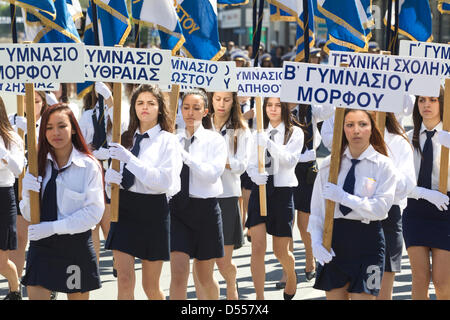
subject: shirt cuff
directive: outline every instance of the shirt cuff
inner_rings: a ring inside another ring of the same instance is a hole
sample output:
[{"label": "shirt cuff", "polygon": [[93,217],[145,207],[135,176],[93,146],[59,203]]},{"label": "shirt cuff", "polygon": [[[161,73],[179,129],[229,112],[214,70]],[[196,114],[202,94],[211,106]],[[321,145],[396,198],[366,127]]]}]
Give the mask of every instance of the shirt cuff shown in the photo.
[{"label": "shirt cuff", "polygon": [[70,232],[69,227],[68,229],[67,224],[65,220],[64,219],[62,220],[58,220],[53,222],[53,228],[55,233],[58,234],[69,234]]}]

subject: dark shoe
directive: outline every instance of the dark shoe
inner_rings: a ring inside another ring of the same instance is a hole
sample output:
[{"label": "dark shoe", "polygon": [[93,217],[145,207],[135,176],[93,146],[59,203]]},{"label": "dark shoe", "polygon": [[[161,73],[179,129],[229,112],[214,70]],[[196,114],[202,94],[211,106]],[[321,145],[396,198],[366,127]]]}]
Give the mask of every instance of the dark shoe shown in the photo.
[{"label": "dark shoe", "polygon": [[22,300],[22,296],[20,292],[19,291],[15,292],[12,292],[10,291],[3,300]]},{"label": "dark shoe", "polygon": [[113,257],[113,275],[116,279],[117,277],[117,269],[115,269],[114,264],[115,266],[115,261]]},{"label": "dark shoe", "polygon": [[57,296],[59,294],[55,291],[51,291],[50,300],[57,300]]},{"label": "dark shoe", "polygon": [[276,289],[280,290],[285,288],[286,284],[286,282],[284,282],[280,281],[276,283]]},{"label": "dark shoe", "polygon": [[287,292],[283,292],[284,301],[285,300],[292,300],[294,297],[296,293],[295,291],[294,294],[291,295],[286,293]]},{"label": "dark shoe", "polygon": [[312,281],[310,280],[314,279],[315,275],[316,275],[316,271],[315,270],[310,272],[307,272],[305,268],[304,272],[305,270],[306,280],[308,281]]}]

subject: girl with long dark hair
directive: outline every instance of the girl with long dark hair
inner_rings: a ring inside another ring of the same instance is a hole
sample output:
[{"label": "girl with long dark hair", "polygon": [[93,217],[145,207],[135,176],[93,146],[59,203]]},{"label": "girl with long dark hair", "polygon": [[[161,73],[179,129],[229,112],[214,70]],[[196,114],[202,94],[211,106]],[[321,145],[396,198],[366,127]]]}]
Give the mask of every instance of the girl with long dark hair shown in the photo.
[{"label": "girl with long dark hair", "polygon": [[441,86],[439,97],[433,97],[417,96],[413,111],[413,118],[414,128],[408,134],[414,148],[414,163],[417,180],[417,185],[408,197],[408,203],[402,217],[403,234],[412,270],[412,299],[428,299],[429,282],[431,277],[435,288],[437,299],[450,300],[450,276],[448,269],[450,262],[450,243],[449,239],[450,221],[449,207],[450,175],[448,178],[448,188],[444,194],[438,191],[439,179],[441,146],[438,142],[438,132],[442,130],[444,99],[444,90]]},{"label": "girl with long dark hair", "polygon": [[[247,172],[250,178],[255,184],[250,195],[247,220],[246,225],[249,229],[252,239],[251,271],[257,299],[264,299],[265,266],[264,261],[266,249],[266,233],[273,236],[273,250],[275,255],[280,262],[286,275],[286,284],[283,297],[286,301],[293,298],[297,289],[297,276],[295,270],[295,260],[293,254],[289,250],[289,243],[292,238],[292,228],[294,216],[293,189],[298,183],[295,173],[295,167],[302,150],[304,136],[302,130],[298,127],[293,125],[291,114],[287,103],[280,102],[280,98],[265,98],[263,105],[263,111],[264,131],[260,133],[255,133],[253,146]],[[260,213],[259,192],[259,185],[266,184],[267,217],[263,217]],[[258,167],[257,150],[258,146],[266,147],[266,172],[259,174]]]},{"label": "girl with long dark hair", "polygon": [[121,185],[119,201],[119,215],[118,222],[111,222],[111,227],[104,247],[113,251],[118,277],[118,299],[134,299],[135,275],[135,257],[142,260],[142,286],[148,298],[164,300],[164,295],[159,286],[159,281],[164,261],[168,261],[170,257],[169,241],[170,237],[170,219],[167,198],[172,196],[179,191],[180,187],[181,156],[179,152],[177,139],[172,133],[172,126],[168,110],[162,92],[157,86],[141,85],[133,93],[131,99],[129,128],[122,134],[122,145],[115,143],[110,143],[110,157],[121,161],[121,168],[120,173],[110,168],[106,171],[105,180],[108,186],[112,183]]},{"label": "girl with long dark hair", "polygon": [[20,206],[24,219],[31,221],[29,191],[40,192],[40,223],[29,226],[28,231],[30,242],[27,258],[26,273],[21,282],[27,287],[30,300],[50,300],[51,291],[67,293],[68,300],[82,300],[89,299],[89,291],[101,288],[99,270],[90,230],[101,220],[104,209],[103,182],[101,167],[97,160],[93,157],[85,142],[75,117],[68,105],[61,103],[48,108],[42,116],[38,147],[38,178],[27,172],[23,180],[23,188]]},{"label": "girl with long dark hair", "polygon": [[[326,158],[322,164],[314,184],[311,205],[311,213],[307,230],[311,234],[313,255],[319,263],[314,288],[325,291],[328,300],[367,299],[375,299],[379,292],[384,269],[385,243],[381,220],[385,219],[394,201],[396,184],[395,169],[388,155],[386,144],[376,124],[368,112],[361,110],[346,109],[344,118],[342,146],[340,166],[337,184],[329,183],[330,157]],[[335,202],[334,221],[332,242],[330,252],[322,245],[325,214],[325,203],[327,199]]]},{"label": "girl with long dark hair", "polygon": [[17,249],[17,238],[16,223],[17,211],[16,196],[14,192],[14,187],[15,179],[19,176],[23,169],[25,161],[24,154],[24,146],[23,142],[17,133],[15,133],[8,119],[5,106],[2,98],[0,96],[0,201],[2,204],[0,210],[0,274],[4,276],[7,280],[9,285],[9,292],[4,300],[21,300],[21,296],[18,272],[15,264],[10,259],[10,252]]}]

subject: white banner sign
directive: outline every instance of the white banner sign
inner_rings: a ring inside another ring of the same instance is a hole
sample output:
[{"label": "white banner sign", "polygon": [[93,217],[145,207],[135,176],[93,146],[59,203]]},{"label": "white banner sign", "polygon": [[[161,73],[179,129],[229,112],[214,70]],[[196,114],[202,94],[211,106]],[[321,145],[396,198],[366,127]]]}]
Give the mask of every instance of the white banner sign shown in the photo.
[{"label": "white banner sign", "polygon": [[236,65],[234,61],[229,62],[223,61],[214,61],[176,57],[172,57],[171,67],[172,65],[171,83],[198,88],[203,88],[209,91],[224,91],[228,92],[233,91],[237,91],[236,72]]},{"label": "white banner sign", "polygon": [[409,56],[422,57],[450,61],[450,44],[446,44],[426,42],[422,42],[405,40],[401,40],[399,54],[402,56]]},{"label": "white banner sign", "polygon": [[281,84],[283,73],[283,68],[237,68],[238,96],[255,97],[280,97],[281,91]]},{"label": "white banner sign", "polygon": [[400,112],[403,108],[402,103],[405,92],[405,78],[403,74],[390,72],[364,70],[313,64],[290,62],[284,62],[284,72],[281,90],[281,101],[295,103],[332,105],[338,107],[388,112]]},{"label": "white banner sign", "polygon": [[84,44],[78,44],[52,43],[40,44],[36,44],[4,44],[0,45],[0,83],[25,83],[54,82],[59,83],[84,82],[84,73],[80,66],[84,65]]},{"label": "white banner sign", "polygon": [[412,57],[361,53],[335,51],[331,51],[329,55],[329,65],[338,66],[344,63],[350,68],[355,68],[369,70],[384,71],[401,72],[405,74],[405,89],[408,94],[416,95],[439,96],[440,78],[447,76],[450,77],[450,64],[440,60]]},{"label": "white banner sign", "polygon": [[170,68],[171,50],[155,50],[131,48],[108,47],[86,46],[85,71],[87,81],[98,81],[127,83],[148,84],[152,83],[156,84],[167,85],[170,83]]},{"label": "white banner sign", "polygon": [[[25,95],[25,86],[24,84],[12,83],[0,83],[0,92],[5,92],[18,95]],[[57,83],[35,83],[34,86],[35,90],[42,91],[55,91],[59,90],[59,84]]]}]

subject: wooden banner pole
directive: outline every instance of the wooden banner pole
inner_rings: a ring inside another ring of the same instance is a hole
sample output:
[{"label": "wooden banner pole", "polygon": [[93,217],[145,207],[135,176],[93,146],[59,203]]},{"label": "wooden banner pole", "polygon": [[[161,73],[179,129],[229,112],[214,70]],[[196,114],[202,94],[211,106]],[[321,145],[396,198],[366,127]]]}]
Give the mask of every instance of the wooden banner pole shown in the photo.
[{"label": "wooden banner pole", "polygon": [[[255,104],[257,123],[257,128],[258,132],[264,132],[262,101],[261,97],[255,97]],[[260,216],[267,216],[266,193],[266,185],[260,185],[259,188],[260,212]],[[258,169],[259,173],[265,172],[265,148],[258,145]]]},{"label": "wooden banner pole", "polygon": [[170,93],[169,96],[169,107],[173,121],[173,129],[175,130],[176,123],[176,119],[178,108],[179,102],[180,86],[175,84],[171,84],[172,88]]},{"label": "wooden banner pole", "polygon": [[[27,137],[28,159],[28,169],[29,173],[38,178],[37,148],[36,133],[35,110],[34,100],[35,92],[33,83],[26,83],[25,86],[26,111],[27,125]],[[40,205],[39,192],[30,191],[30,204],[31,220],[31,224],[40,224]]]},{"label": "wooden banner pole", "polygon": [[[17,116],[19,116],[23,117],[24,115],[24,96],[20,95],[17,95]],[[18,201],[22,200],[22,180],[25,174],[25,168],[24,168],[21,173],[18,180]],[[23,141],[25,135],[23,130],[19,128],[18,131],[19,136]]]},{"label": "wooden banner pole", "polygon": [[[337,184],[339,172],[341,157],[343,131],[345,108],[336,108],[335,115],[332,147],[331,154],[329,174],[328,182],[335,184]],[[330,200],[326,200],[325,217],[324,221],[323,238],[323,246],[329,251],[331,251],[332,236],[333,230],[334,220],[335,202]],[[347,64],[341,64],[341,67],[347,67]]]},{"label": "wooden banner pole", "polygon": [[[447,195],[448,185],[448,178],[449,156],[449,149],[441,145],[440,175],[439,178],[439,191]],[[443,130],[450,131],[450,78],[447,78],[445,81],[444,106],[443,117]]]},{"label": "wooden banner pole", "polygon": [[[122,83],[113,83],[113,94],[114,106],[113,115],[112,138],[112,142],[121,144],[121,113],[122,91]],[[120,186],[117,184],[111,184],[111,222],[118,222],[119,214],[119,198]],[[113,159],[110,167],[120,173],[120,160]],[[117,45],[114,47],[122,47],[121,45]]]}]

